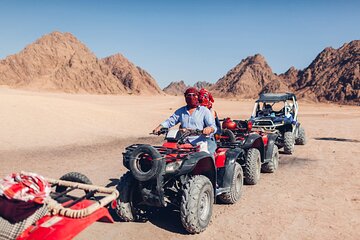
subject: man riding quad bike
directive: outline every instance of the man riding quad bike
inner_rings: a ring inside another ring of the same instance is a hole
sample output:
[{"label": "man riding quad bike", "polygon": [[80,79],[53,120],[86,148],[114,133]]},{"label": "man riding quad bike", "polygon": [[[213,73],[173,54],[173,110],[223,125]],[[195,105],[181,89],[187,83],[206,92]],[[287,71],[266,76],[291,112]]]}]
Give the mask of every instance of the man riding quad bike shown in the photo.
[{"label": "man riding quad bike", "polygon": [[145,144],[134,144],[126,148],[123,154],[123,164],[129,171],[122,176],[117,187],[120,194],[117,201],[116,212],[123,221],[135,221],[143,219],[150,207],[172,207],[180,211],[182,225],[190,233],[199,233],[205,230],[211,219],[213,204],[216,198],[223,203],[233,204],[240,198],[243,184],[243,173],[240,164],[244,154],[244,150],[237,148],[220,148],[214,153],[202,151],[202,146],[194,146],[188,143],[187,138],[204,134],[199,130],[184,129],[180,130],[169,130],[162,128],[158,134],[166,134],[165,141],[162,146],[152,146]]},{"label": "man riding quad bike", "polygon": [[279,157],[278,148],[275,144],[277,138],[277,134],[269,134],[262,131],[253,131],[251,121],[235,120],[231,120],[230,118],[222,119],[222,126],[221,135],[217,135],[218,143],[218,147],[237,147],[242,149],[245,153],[246,162],[243,166],[244,176],[245,183],[252,185],[256,184],[260,178],[260,172],[271,173],[275,172],[278,167]]},{"label": "man riding quad bike", "polygon": [[253,128],[272,133],[278,134],[278,138],[275,144],[280,148],[284,148],[284,153],[293,154],[295,144],[304,145],[306,141],[305,131],[298,120],[298,105],[295,94],[289,93],[265,93],[260,95],[259,99],[256,102],[250,120],[253,124]]}]

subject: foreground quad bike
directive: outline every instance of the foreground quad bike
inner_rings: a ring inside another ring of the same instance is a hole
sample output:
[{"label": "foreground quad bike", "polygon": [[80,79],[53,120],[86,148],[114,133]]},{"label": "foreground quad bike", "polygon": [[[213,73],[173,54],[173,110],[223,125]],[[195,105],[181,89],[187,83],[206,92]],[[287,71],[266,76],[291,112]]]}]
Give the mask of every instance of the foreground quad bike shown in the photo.
[{"label": "foreground quad bike", "polygon": [[152,146],[144,144],[134,144],[126,148],[123,154],[123,164],[129,171],[122,176],[118,185],[120,196],[117,201],[116,212],[123,221],[136,221],[146,219],[146,214],[150,207],[173,207],[180,211],[181,221],[186,231],[193,234],[203,232],[209,224],[212,214],[213,203],[216,199],[224,203],[233,204],[241,197],[243,182],[243,174],[241,166],[236,161],[243,152],[241,149],[233,148],[218,149],[214,155],[208,153],[204,151],[199,151],[199,147],[195,147],[185,142],[187,137],[201,134],[200,130],[171,130],[163,129],[159,132],[166,135],[164,144],[160,146]]},{"label": "foreground quad bike", "polygon": [[116,199],[119,195],[117,190],[98,186],[91,185],[91,181],[83,174],[76,172],[71,172],[64,175],[58,180],[45,178],[52,186],[51,198],[47,199],[45,204],[41,207],[32,215],[28,218],[18,223],[12,224],[8,222],[4,219],[0,218],[0,236],[9,239],[26,240],[51,239],[68,240],[74,237],[87,227],[96,221],[110,222],[114,222],[108,210],[105,206]]},{"label": "foreground quad bike", "polygon": [[238,158],[244,172],[245,182],[250,185],[256,185],[260,178],[260,172],[272,173],[275,172],[278,167],[279,157],[278,148],[275,144],[278,136],[275,134],[270,134],[260,131],[253,131],[251,121],[235,120],[231,120],[230,118],[222,119],[222,134],[216,137],[219,148],[241,148],[245,153],[242,158]]},{"label": "foreground quad bike", "polygon": [[306,141],[305,131],[298,120],[298,105],[295,94],[290,93],[265,93],[260,95],[259,99],[256,100],[252,115],[250,119],[253,125],[253,128],[260,129],[263,131],[274,133],[279,135],[276,145],[280,148],[283,148],[285,153],[289,154],[293,153],[295,144],[301,145],[305,145]]}]

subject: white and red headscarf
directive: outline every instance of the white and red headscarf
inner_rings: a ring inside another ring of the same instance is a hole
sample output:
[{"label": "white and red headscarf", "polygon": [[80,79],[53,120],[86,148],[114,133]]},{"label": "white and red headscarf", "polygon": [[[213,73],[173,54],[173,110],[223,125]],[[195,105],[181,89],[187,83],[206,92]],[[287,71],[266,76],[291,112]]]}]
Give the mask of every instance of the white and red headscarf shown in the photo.
[{"label": "white and red headscarf", "polygon": [[212,104],[214,101],[214,100],[211,94],[207,89],[203,88],[201,90],[200,88],[199,95],[199,99],[200,105],[204,106],[210,109],[212,108]]},{"label": "white and red headscarf", "polygon": [[49,196],[51,191],[51,187],[49,183],[41,176],[37,174],[33,173],[23,172],[18,173],[13,173],[9,175],[4,178],[0,179],[0,196],[6,197],[8,199],[16,199],[21,201],[30,202],[34,202],[39,204],[43,204],[45,199]]}]

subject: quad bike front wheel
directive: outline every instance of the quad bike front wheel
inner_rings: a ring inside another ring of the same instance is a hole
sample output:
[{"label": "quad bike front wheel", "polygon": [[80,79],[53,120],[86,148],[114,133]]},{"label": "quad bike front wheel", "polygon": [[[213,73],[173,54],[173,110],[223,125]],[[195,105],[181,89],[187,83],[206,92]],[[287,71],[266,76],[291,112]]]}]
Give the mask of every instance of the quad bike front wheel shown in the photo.
[{"label": "quad bike front wheel", "polygon": [[212,215],[213,204],[214,200],[214,191],[213,186],[211,182],[206,176],[200,175],[194,175],[188,180],[183,187],[183,192],[181,200],[180,212],[182,224],[187,231],[192,234],[199,233],[205,230],[209,223]]},{"label": "quad bike front wheel", "polygon": [[260,152],[258,149],[254,148],[250,148],[247,153],[244,169],[244,179],[246,184],[251,185],[256,185],[260,178],[261,166],[261,159]]},{"label": "quad bike front wheel", "polygon": [[239,163],[235,163],[234,170],[231,187],[229,192],[222,193],[222,194],[218,196],[218,199],[223,203],[229,204],[233,204],[237,202],[240,198],[242,194],[243,181],[244,175],[243,177],[243,172],[242,168]]},{"label": "quad bike front wheel", "polygon": [[146,221],[146,214],[144,210],[137,209],[137,204],[140,200],[141,194],[138,190],[138,182],[133,176],[131,172],[127,172],[121,177],[119,182],[117,186],[117,190],[119,191],[119,196],[116,202],[116,207],[115,211],[119,218],[123,221],[127,222],[142,221]]},{"label": "quad bike front wheel", "polygon": [[279,153],[278,148],[275,144],[274,146],[271,161],[264,164],[263,164],[261,168],[262,172],[267,173],[273,173],[277,170],[279,163]]},{"label": "quad bike front wheel", "polygon": [[304,128],[300,126],[298,131],[298,135],[295,141],[295,144],[298,145],[305,145],[306,143],[306,136]]},{"label": "quad bike front wheel", "polygon": [[294,147],[295,143],[294,134],[290,131],[288,131],[284,133],[284,152],[287,154],[292,154],[294,151]]}]

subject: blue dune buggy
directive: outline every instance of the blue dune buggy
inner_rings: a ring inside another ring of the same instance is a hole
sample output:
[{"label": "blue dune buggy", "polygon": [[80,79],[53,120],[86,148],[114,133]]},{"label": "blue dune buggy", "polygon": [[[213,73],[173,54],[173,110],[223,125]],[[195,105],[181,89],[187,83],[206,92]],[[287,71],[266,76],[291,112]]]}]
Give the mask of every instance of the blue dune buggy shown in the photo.
[{"label": "blue dune buggy", "polygon": [[260,95],[258,100],[256,100],[252,115],[250,120],[253,124],[254,129],[258,128],[264,131],[278,134],[276,145],[280,148],[284,148],[284,152],[288,154],[293,154],[295,144],[304,145],[306,141],[305,131],[298,120],[298,105],[296,97],[293,93],[264,93]]}]

